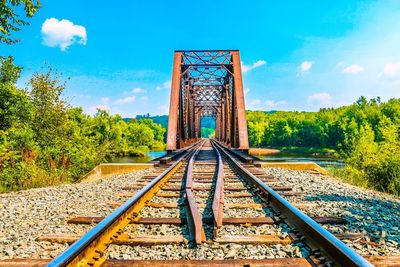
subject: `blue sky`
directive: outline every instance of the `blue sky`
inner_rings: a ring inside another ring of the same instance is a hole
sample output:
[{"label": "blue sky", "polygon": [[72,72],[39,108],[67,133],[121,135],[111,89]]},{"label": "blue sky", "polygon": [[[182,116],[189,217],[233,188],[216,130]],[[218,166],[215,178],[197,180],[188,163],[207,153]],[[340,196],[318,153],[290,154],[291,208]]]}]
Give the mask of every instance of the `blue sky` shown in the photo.
[{"label": "blue sky", "polygon": [[0,56],[13,55],[17,63],[25,68],[17,86],[23,87],[31,74],[40,70],[46,62],[61,71],[66,77],[70,77],[65,95],[75,106],[82,106],[87,113],[93,114],[100,107],[127,117],[148,113],[154,115],[168,113],[169,96],[173,51],[181,49],[240,49],[245,72],[243,77],[246,90],[246,108],[254,110],[300,110],[315,111],[322,107],[334,107],[352,103],[362,95],[369,98],[379,96],[384,100],[400,96],[400,1],[222,1],[110,1],[42,0],[43,7],[31,21],[31,25],[14,34],[23,41],[13,46],[0,45]]}]

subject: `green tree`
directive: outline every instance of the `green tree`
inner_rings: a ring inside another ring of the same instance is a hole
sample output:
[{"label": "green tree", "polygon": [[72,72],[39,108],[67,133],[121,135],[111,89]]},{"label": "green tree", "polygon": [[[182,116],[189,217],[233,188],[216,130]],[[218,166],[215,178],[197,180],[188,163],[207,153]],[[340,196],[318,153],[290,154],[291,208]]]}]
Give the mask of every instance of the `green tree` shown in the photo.
[{"label": "green tree", "polygon": [[28,96],[25,91],[20,90],[14,85],[19,77],[22,68],[14,65],[13,58],[11,57],[4,58],[0,56],[0,130],[5,130],[11,127],[13,123],[17,123],[19,122],[24,123],[28,121],[31,117],[32,113],[32,108],[29,102]]},{"label": "green tree", "polygon": [[31,18],[37,12],[40,7],[40,0],[2,0],[0,3],[0,42],[8,44],[12,44],[19,41],[19,40],[12,38],[11,35],[14,32],[19,31],[21,26],[28,25],[30,24],[27,21],[21,18],[21,14],[18,14],[17,11],[21,6],[24,11],[24,16]]}]

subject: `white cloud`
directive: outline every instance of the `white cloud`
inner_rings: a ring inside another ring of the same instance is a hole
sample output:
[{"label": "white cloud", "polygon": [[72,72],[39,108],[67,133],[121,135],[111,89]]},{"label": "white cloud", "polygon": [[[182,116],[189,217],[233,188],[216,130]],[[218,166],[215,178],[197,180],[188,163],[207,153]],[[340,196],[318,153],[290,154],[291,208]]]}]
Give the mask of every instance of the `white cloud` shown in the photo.
[{"label": "white cloud", "polygon": [[99,104],[101,105],[93,106],[89,107],[86,111],[88,114],[92,115],[96,114],[98,109],[106,111],[110,111],[110,107],[107,105]]},{"label": "white cloud", "polygon": [[298,72],[299,76],[302,76],[308,73],[309,73],[309,72],[312,67],[314,63],[311,61],[304,61],[299,65],[298,70],[299,68]]},{"label": "white cloud", "polygon": [[308,98],[308,102],[309,104],[313,104],[326,105],[330,103],[332,98],[330,94],[324,92],[322,93],[317,93],[309,96]]},{"label": "white cloud", "polygon": [[138,94],[136,93],[143,93],[147,91],[141,88],[134,88],[133,90],[132,88],[132,93]]},{"label": "white cloud", "polygon": [[128,97],[121,98],[116,100],[114,103],[118,105],[122,105],[129,104],[135,102],[136,98],[136,96],[126,96]]},{"label": "white cloud", "polygon": [[389,78],[400,77],[400,62],[396,62],[398,63],[390,63],[386,64],[384,68],[382,74],[381,72],[380,76],[388,77]]},{"label": "white cloud", "polygon": [[171,83],[172,81],[170,80],[168,80],[164,82],[161,86],[157,86],[156,89],[156,90],[160,91],[158,90],[167,89],[171,89]]},{"label": "white cloud", "polygon": [[107,105],[98,105],[97,107],[96,105],[96,109],[106,110],[110,110],[110,107]]},{"label": "white cloud", "polygon": [[245,65],[242,61],[241,66],[241,68],[243,73],[248,72],[254,69],[264,65],[268,63],[264,60],[259,60],[255,62],[251,65]]},{"label": "white cloud", "polygon": [[72,22],[65,19],[59,20],[55,18],[46,19],[42,25],[41,29],[43,44],[50,47],[59,47],[63,51],[73,44],[76,43],[86,46],[87,38],[86,28],[80,25],[76,25]]},{"label": "white cloud", "polygon": [[264,103],[268,106],[266,107],[273,108],[277,106],[281,106],[280,105],[286,104],[286,101],[281,100],[283,101],[267,100]]},{"label": "white cloud", "polygon": [[148,96],[145,95],[145,96],[140,97],[140,100],[143,102],[145,102],[149,99]]},{"label": "white cloud", "polygon": [[360,73],[360,72],[364,71],[364,68],[360,65],[356,64],[352,64],[354,65],[351,65],[347,67],[342,70],[343,73],[354,74]]},{"label": "white cloud", "polygon": [[244,91],[244,95],[246,95],[250,92],[250,88],[245,88]]},{"label": "white cloud", "polygon": [[171,87],[171,80],[167,80],[169,81],[166,81],[163,83],[162,88],[166,89],[170,89]]}]

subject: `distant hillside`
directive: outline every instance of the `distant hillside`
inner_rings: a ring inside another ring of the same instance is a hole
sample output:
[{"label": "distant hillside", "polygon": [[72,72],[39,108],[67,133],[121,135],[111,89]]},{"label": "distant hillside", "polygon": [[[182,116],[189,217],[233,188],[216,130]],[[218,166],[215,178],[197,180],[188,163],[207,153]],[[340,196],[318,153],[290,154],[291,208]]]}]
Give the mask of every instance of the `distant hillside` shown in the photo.
[{"label": "distant hillside", "polygon": [[146,115],[137,115],[136,118],[137,119],[145,118],[149,118],[153,120],[154,122],[162,125],[162,127],[167,128],[168,126],[168,115],[154,116],[149,116],[148,114]]}]

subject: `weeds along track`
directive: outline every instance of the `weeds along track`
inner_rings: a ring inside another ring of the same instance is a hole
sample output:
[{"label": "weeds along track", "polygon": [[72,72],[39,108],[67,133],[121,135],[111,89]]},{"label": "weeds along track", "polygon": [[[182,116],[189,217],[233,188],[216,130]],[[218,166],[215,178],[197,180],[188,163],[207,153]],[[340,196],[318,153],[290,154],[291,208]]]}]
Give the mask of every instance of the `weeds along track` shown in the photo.
[{"label": "weeds along track", "polygon": [[[301,201],[300,195],[289,186],[280,186],[278,180],[255,167],[251,158],[240,152],[232,150],[213,140],[205,139],[179,151],[169,158],[160,160],[161,165],[129,186],[123,187],[117,196],[128,199],[124,202],[114,202],[106,204],[116,208],[108,217],[75,217],[68,221],[72,224],[93,224],[92,228],[83,236],[69,235],[43,235],[38,239],[53,242],[72,244],[66,250],[53,260],[23,260],[18,263],[57,266],[143,266],[150,264],[168,266],[233,266],[373,266],[369,261],[356,253],[339,240],[359,237],[357,233],[344,232],[333,236],[319,224],[334,225],[338,227],[346,223],[342,218],[329,216],[309,217],[302,213],[312,204]],[[378,264],[376,258],[370,261]]]}]

